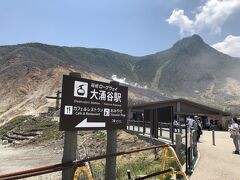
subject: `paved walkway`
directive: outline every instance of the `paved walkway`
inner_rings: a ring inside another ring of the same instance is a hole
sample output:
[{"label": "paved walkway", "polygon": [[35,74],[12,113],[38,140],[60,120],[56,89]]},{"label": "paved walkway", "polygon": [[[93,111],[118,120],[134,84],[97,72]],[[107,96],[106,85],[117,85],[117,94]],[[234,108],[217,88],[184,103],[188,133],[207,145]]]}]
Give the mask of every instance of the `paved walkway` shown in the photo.
[{"label": "paved walkway", "polygon": [[201,135],[200,143],[198,143],[198,148],[200,152],[200,158],[198,163],[191,177],[190,176],[190,180],[240,180],[240,155],[233,154],[234,146],[231,138],[228,132],[221,132],[217,131],[215,132],[216,140],[216,146],[212,146],[212,132],[210,131],[204,131],[202,137]]}]

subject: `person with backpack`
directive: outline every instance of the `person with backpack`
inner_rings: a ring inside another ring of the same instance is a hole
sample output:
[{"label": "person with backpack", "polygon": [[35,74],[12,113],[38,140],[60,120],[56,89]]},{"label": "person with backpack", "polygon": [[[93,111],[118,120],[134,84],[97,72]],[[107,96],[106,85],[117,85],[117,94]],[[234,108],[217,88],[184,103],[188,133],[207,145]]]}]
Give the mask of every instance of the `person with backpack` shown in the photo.
[{"label": "person with backpack", "polygon": [[233,139],[234,147],[235,145],[235,149],[234,153],[236,154],[239,154],[239,126],[238,121],[236,117],[233,117],[231,126],[229,127],[229,131],[231,135],[229,136]]},{"label": "person with backpack", "polygon": [[202,132],[202,125],[199,117],[196,121],[197,129],[197,142],[199,142],[200,137],[203,133]]}]

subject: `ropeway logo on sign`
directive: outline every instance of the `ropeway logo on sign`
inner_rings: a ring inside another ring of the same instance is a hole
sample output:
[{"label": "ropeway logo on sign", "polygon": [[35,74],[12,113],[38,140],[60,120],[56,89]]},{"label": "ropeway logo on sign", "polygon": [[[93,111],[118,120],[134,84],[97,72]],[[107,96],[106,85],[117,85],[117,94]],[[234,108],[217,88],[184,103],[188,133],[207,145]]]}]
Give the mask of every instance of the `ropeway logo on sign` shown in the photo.
[{"label": "ropeway logo on sign", "polygon": [[75,81],[74,84],[74,96],[76,97],[80,97],[87,98],[88,94],[88,83],[80,81]]}]

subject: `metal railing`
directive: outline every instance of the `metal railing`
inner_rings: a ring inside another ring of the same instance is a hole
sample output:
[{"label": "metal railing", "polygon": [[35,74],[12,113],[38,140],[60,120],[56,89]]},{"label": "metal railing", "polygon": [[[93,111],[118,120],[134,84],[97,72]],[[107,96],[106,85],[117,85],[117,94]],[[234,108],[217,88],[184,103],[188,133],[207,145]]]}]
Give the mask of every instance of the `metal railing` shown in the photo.
[{"label": "metal railing", "polygon": [[[137,132],[144,134],[146,134],[150,135],[150,122],[147,121],[143,122],[145,121],[132,120],[128,120],[127,123],[127,130],[129,130]],[[172,124],[170,123],[158,122],[158,136],[161,137],[168,139],[172,139]],[[162,132],[166,132],[169,133],[168,135]],[[179,131],[182,131],[182,128],[180,128],[181,130]]]},{"label": "metal railing", "polygon": [[[81,160],[72,162],[57,164],[49,166],[42,167],[18,172],[1,175],[0,176],[0,180],[20,179],[23,178],[31,177],[55,172],[74,167],[80,167],[84,166],[84,163],[99,160],[104,159],[109,157],[118,156],[134,153],[151,150],[156,150],[161,148],[164,150],[165,154],[164,158],[165,158],[166,161],[166,155],[169,153],[166,153],[167,149],[172,151],[174,155],[174,157],[177,162],[177,164],[179,164],[179,160],[178,160],[174,150],[173,149],[170,145],[157,145],[159,146],[154,146],[146,148],[138,149],[130,151],[114,153],[114,154],[103,155],[95,157],[88,158]],[[182,174],[185,179],[186,175],[185,174],[181,169],[181,167],[179,167],[181,171],[180,174]],[[164,172],[165,170],[166,169],[161,169],[161,172]],[[171,171],[172,173],[174,172],[172,171]]]},{"label": "metal railing", "polygon": [[[185,159],[186,167],[186,171],[188,171],[192,169],[194,165],[195,160],[198,158],[198,152],[197,148],[196,131],[193,127],[189,128],[187,125],[183,124],[180,125],[175,128],[173,128],[171,123],[158,122],[158,138],[164,138],[162,139],[172,140],[172,144],[177,142],[176,141],[175,133],[178,132],[182,134],[182,139],[184,139],[182,143],[184,148]],[[139,123],[139,121],[133,120],[128,120],[128,128],[126,129],[141,133],[150,135],[151,130],[150,129],[150,122],[145,122],[145,126],[141,126],[144,122]],[[146,127],[145,131],[143,127]],[[139,126],[140,123],[140,128]]]}]

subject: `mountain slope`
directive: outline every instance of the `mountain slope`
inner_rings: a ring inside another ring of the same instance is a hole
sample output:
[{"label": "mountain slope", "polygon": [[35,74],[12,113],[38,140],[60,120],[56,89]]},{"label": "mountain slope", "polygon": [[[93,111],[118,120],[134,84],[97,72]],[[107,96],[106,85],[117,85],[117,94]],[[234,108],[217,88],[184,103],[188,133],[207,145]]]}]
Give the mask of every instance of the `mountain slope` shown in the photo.
[{"label": "mountain slope", "polygon": [[[235,60],[231,57],[221,53],[212,48],[203,42],[199,36],[196,35],[190,38],[186,38],[179,42],[175,44],[171,50],[175,55],[175,59],[164,69],[163,73],[165,78],[161,80],[162,86],[167,89],[180,90],[187,90],[186,87],[193,87],[187,89],[192,90],[190,89],[205,90],[208,84],[214,81],[223,81],[227,77],[231,77],[235,79],[240,80],[239,76],[237,76],[237,72],[239,71],[240,61]],[[169,73],[176,74],[173,76],[168,76]],[[223,82],[218,82],[221,87]],[[189,93],[188,91],[185,93]]]},{"label": "mountain slope", "polygon": [[181,40],[174,44],[172,48],[162,52],[140,58],[135,65],[135,72],[142,81],[143,84],[153,89],[177,96],[178,97],[183,97],[196,100],[201,101],[214,106],[218,104],[225,106],[228,106],[234,104],[234,106],[239,106],[240,90],[239,92],[240,84],[240,78],[239,74],[240,70],[240,58],[234,58],[217,51],[208,45],[197,35],[193,35],[192,37],[188,37]]},{"label": "mountain slope", "polygon": [[21,112],[40,112],[42,107],[47,103],[45,96],[54,94],[61,86],[61,80],[62,74],[67,74],[73,71],[78,71],[93,79],[100,80],[109,81],[114,74],[119,78],[125,78],[128,83],[142,86],[146,86],[150,89],[131,88],[131,98],[146,101],[163,99],[168,97],[171,98],[181,97],[203,102],[210,105],[220,105],[225,108],[231,107],[239,111],[240,97],[240,59],[231,57],[219,52],[208,45],[197,35],[185,38],[175,43],[172,48],[158,53],[140,57],[132,56],[104,49],[73,47],[66,47],[54,46],[37,43],[32,43],[0,47],[0,94],[1,98],[0,109],[0,119],[6,117],[9,111],[15,111],[14,115]]},{"label": "mountain slope", "polygon": [[37,43],[25,44],[24,46],[34,47],[32,48],[38,49],[62,61],[65,65],[69,65],[89,71],[98,73],[102,75],[111,77],[114,73],[118,76],[126,76],[132,80],[136,80],[133,75],[131,70],[137,58],[129,55],[119,53],[104,49],[89,48],[69,47],[62,47],[45,45]]},{"label": "mountain slope", "polygon": [[238,72],[240,65],[240,61],[227,55],[221,53],[217,51],[208,45],[204,43],[200,36],[196,35],[192,36],[179,41],[170,49],[153,55],[142,57],[136,64],[136,72],[140,77],[142,73],[143,74],[148,77],[143,77],[143,82],[147,83],[152,81],[158,73],[159,68],[164,67],[161,74],[162,75],[157,88],[164,89],[173,91],[176,90],[183,90],[189,81],[192,83],[197,82],[202,88],[201,81],[208,83],[215,78],[223,78],[227,76],[232,77],[239,79]]}]

